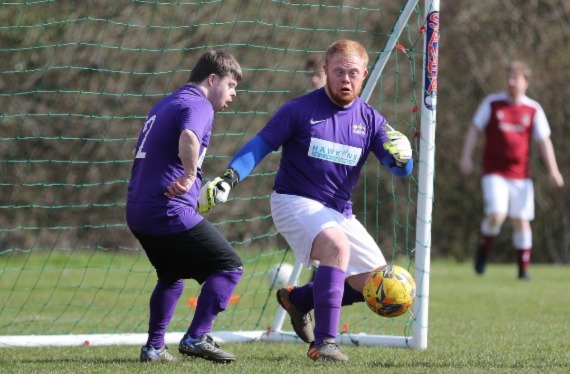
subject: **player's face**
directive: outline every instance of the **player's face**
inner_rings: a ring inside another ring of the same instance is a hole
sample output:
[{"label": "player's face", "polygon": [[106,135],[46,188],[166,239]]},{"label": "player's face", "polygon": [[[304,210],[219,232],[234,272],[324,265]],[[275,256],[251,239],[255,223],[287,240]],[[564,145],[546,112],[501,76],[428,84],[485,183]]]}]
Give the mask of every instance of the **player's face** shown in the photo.
[{"label": "player's face", "polygon": [[325,71],[327,76],[326,85],[326,89],[329,96],[337,105],[344,107],[351,104],[361,92],[363,82],[368,73],[361,58],[355,55],[345,56],[341,54],[337,54],[331,58],[325,67]]},{"label": "player's face", "polygon": [[507,83],[509,94],[511,98],[515,99],[519,98],[525,94],[528,87],[528,82],[524,75],[520,73],[514,72],[509,72],[507,76]]},{"label": "player's face", "polygon": [[210,79],[211,84],[211,88],[208,93],[208,99],[211,103],[215,111],[222,111],[227,108],[229,102],[236,96],[236,92],[237,82],[231,75],[227,76],[221,77],[217,75],[213,75]]}]

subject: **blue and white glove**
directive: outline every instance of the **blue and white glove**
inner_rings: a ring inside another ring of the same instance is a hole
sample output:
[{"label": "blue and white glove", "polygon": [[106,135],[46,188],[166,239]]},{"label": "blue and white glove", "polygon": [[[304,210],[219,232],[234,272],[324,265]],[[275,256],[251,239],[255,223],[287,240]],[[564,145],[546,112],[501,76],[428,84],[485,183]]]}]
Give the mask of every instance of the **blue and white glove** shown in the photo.
[{"label": "blue and white glove", "polygon": [[198,199],[198,213],[207,213],[218,203],[227,201],[231,188],[235,186],[239,181],[239,177],[237,173],[234,169],[228,168],[222,175],[221,177],[217,177],[211,181],[202,186],[200,192]]},{"label": "blue and white glove", "polygon": [[383,144],[384,149],[388,151],[393,157],[395,161],[396,166],[401,167],[406,166],[409,161],[412,157],[412,150],[411,145],[408,139],[405,135],[400,132],[395,130],[388,125],[384,125],[386,132],[389,141]]}]

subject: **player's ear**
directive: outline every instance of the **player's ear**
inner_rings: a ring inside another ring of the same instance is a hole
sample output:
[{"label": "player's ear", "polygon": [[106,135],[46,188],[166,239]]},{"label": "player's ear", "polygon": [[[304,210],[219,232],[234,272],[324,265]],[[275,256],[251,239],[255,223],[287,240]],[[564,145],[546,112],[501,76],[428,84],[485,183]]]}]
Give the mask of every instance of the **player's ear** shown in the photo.
[{"label": "player's ear", "polygon": [[207,79],[209,86],[213,86],[215,84],[216,80],[219,77],[215,74],[213,73],[209,75]]}]

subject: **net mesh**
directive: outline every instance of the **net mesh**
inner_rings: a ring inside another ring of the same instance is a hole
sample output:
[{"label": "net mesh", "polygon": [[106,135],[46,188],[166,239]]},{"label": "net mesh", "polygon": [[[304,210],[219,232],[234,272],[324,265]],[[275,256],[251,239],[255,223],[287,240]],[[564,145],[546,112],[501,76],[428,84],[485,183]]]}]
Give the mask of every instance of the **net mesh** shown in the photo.
[{"label": "net mesh", "polygon": [[[124,216],[126,191],[137,135],[151,106],[186,82],[192,65],[203,52],[214,47],[234,53],[245,73],[236,97],[225,112],[217,114],[212,139],[203,167],[208,178],[221,172],[237,149],[256,134],[280,105],[311,90],[307,59],[322,54],[331,42],[343,38],[358,40],[369,50],[371,64],[380,57],[405,2],[393,0],[297,1],[85,1],[78,7],[64,1],[0,1],[0,105],[2,112],[0,119],[0,273],[0,335],[111,333],[147,332],[149,298],[157,278],[142,249],[126,227]],[[269,267],[284,262],[293,264],[294,258],[272,224],[268,199],[280,154],[272,153],[233,191],[229,202],[206,216],[229,239],[244,260],[245,274],[228,309],[216,319],[215,330],[265,330],[271,325],[278,306],[266,275]],[[407,179],[395,179],[371,156],[353,198],[355,214],[378,241],[387,259],[411,270],[413,261],[417,170]],[[418,98],[421,94],[423,26],[422,12],[417,8],[409,19],[369,102],[388,118],[392,126],[414,140],[419,126]],[[386,319],[376,316],[362,303],[342,309],[340,332],[407,335],[413,316]],[[189,280],[168,331],[185,331],[193,314],[199,285]],[[303,270],[300,283],[307,281],[313,273]]]}]

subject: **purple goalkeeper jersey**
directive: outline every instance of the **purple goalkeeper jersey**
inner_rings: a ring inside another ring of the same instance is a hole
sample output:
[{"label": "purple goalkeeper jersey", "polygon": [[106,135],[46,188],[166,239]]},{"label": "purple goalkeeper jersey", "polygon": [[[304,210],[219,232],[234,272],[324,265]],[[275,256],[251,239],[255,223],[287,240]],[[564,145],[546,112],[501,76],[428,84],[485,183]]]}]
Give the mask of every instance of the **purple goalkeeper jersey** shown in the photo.
[{"label": "purple goalkeeper jersey", "polygon": [[380,161],[387,155],[382,143],[389,141],[382,125],[387,123],[386,119],[375,109],[358,98],[347,108],[342,108],[334,104],[327,95],[324,88],[322,88],[288,102],[279,109],[258,135],[276,151],[282,145],[282,155],[278,172],[275,179],[274,190],[278,193],[296,195],[316,200],[348,217],[352,214],[351,194],[357,183],[362,168],[371,150]]},{"label": "purple goalkeeper jersey", "polygon": [[[162,235],[182,232],[193,227],[204,219],[196,211],[198,197],[202,179],[201,167],[210,139],[214,115],[213,107],[200,90],[192,85],[186,85],[156,104],[151,110],[139,135],[127,197],[126,217],[129,228],[137,233],[149,235]],[[196,180],[187,194],[169,198],[165,196],[166,188],[177,178],[183,175],[184,169],[178,152],[179,138],[182,130],[190,130],[195,133],[200,142],[200,157]]]}]

